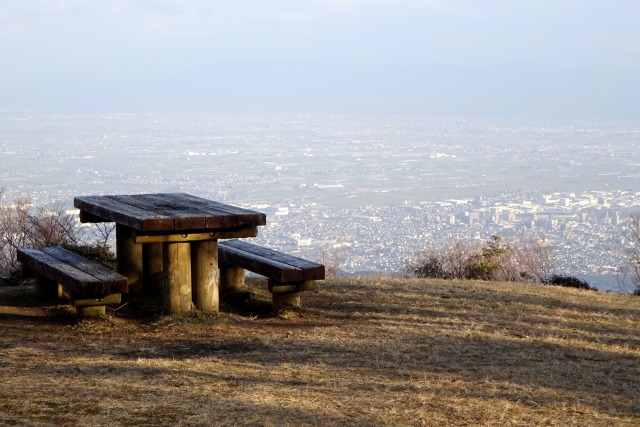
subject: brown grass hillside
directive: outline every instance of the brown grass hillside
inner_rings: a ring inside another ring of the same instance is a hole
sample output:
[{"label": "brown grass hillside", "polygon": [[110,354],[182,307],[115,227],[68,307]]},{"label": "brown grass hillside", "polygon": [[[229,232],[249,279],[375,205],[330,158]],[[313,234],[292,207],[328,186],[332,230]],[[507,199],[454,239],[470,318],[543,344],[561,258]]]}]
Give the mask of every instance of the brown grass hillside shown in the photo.
[{"label": "brown grass hillside", "polygon": [[35,303],[27,288],[0,288],[0,425],[148,425],[254,425],[258,426],[339,425],[477,425],[640,426],[640,298],[571,289],[506,283],[373,279],[327,281],[303,296],[304,311],[272,318],[225,313],[216,316],[123,318],[124,308],[105,321],[77,321],[62,307]]}]

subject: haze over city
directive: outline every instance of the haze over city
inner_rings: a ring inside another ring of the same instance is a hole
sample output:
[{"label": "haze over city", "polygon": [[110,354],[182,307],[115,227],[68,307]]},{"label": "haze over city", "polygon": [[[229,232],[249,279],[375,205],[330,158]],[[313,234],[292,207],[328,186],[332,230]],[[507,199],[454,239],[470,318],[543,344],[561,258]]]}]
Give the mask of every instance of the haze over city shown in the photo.
[{"label": "haze over city", "polygon": [[30,2],[6,1],[0,11],[0,135],[1,183],[14,193],[29,192],[37,202],[69,201],[79,193],[185,191],[241,205],[264,208],[270,213],[270,224],[260,237],[264,244],[313,257],[326,248],[350,253],[344,267],[351,271],[396,271],[410,252],[459,238],[484,240],[492,234],[547,233],[566,271],[612,284],[611,270],[622,261],[624,218],[637,207],[640,92],[636,77],[640,70],[640,4],[634,1],[569,1],[553,2],[365,0],[257,1],[120,1],[63,0]]}]

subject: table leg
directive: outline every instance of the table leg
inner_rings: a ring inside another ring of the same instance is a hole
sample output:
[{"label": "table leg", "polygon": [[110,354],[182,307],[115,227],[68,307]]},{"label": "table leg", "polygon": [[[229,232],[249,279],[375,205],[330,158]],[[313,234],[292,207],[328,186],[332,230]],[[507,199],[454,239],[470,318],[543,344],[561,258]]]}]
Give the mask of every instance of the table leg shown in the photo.
[{"label": "table leg", "polygon": [[62,294],[61,287],[57,282],[42,275],[36,272],[35,277],[35,291],[36,295],[49,299],[61,298]]},{"label": "table leg", "polygon": [[244,269],[223,263],[220,267],[220,272],[219,291],[223,297],[249,291],[244,280],[245,273]]},{"label": "table leg", "polygon": [[144,282],[145,291],[153,294],[160,295],[162,294],[163,280],[162,272],[163,266],[162,247],[162,243],[149,243],[143,245],[143,260]]},{"label": "table leg", "polygon": [[219,311],[218,272],[218,244],[217,240],[209,241],[193,242],[191,245],[191,262],[194,303],[199,310],[206,312],[215,312]]},{"label": "table leg", "polygon": [[190,311],[192,304],[191,256],[190,243],[162,243],[163,267],[163,295],[165,311],[169,314],[182,313]]},{"label": "table leg", "polygon": [[120,224],[116,224],[116,242],[117,264],[117,271],[128,279],[130,292],[135,292],[142,289],[143,271],[142,245],[134,243],[133,238],[133,230],[129,227]]}]

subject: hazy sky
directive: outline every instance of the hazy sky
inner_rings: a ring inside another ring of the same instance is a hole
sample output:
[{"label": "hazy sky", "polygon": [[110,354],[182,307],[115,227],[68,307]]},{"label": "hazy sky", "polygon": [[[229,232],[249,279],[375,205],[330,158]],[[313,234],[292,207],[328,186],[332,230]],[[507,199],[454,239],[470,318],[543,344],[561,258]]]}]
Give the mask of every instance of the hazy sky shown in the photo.
[{"label": "hazy sky", "polygon": [[0,109],[63,112],[187,111],[192,110],[402,113],[640,118],[640,0],[235,0],[231,1],[177,0],[0,0]]}]

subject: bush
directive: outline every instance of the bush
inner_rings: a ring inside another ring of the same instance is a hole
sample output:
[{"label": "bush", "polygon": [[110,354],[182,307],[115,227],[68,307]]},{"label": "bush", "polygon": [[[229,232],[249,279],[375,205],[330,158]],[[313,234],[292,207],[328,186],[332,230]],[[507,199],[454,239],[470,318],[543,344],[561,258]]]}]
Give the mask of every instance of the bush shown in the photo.
[{"label": "bush", "polygon": [[51,246],[67,244],[75,244],[78,240],[76,219],[72,216],[67,214],[64,205],[60,203],[45,207],[33,206],[30,196],[18,196],[9,201],[5,202],[5,195],[6,191],[4,187],[0,187],[0,277],[10,278],[15,276],[16,254],[17,248],[23,247],[39,249]]},{"label": "bush", "polygon": [[527,240],[504,241],[499,235],[494,235],[482,245],[475,242],[470,243],[460,240],[443,249],[430,249],[416,254],[413,262],[406,263],[405,270],[408,275],[423,278],[466,279],[500,281],[517,281],[542,282],[547,275],[552,263],[550,258],[548,249],[543,239]]},{"label": "bush", "polygon": [[68,250],[104,266],[114,271],[117,269],[117,262],[116,255],[105,245],[98,243],[91,245],[67,244],[62,244],[61,246]]},{"label": "bush", "polygon": [[569,287],[597,291],[597,288],[591,286],[585,281],[579,279],[573,276],[557,275],[551,275],[546,284],[565,287]]}]

